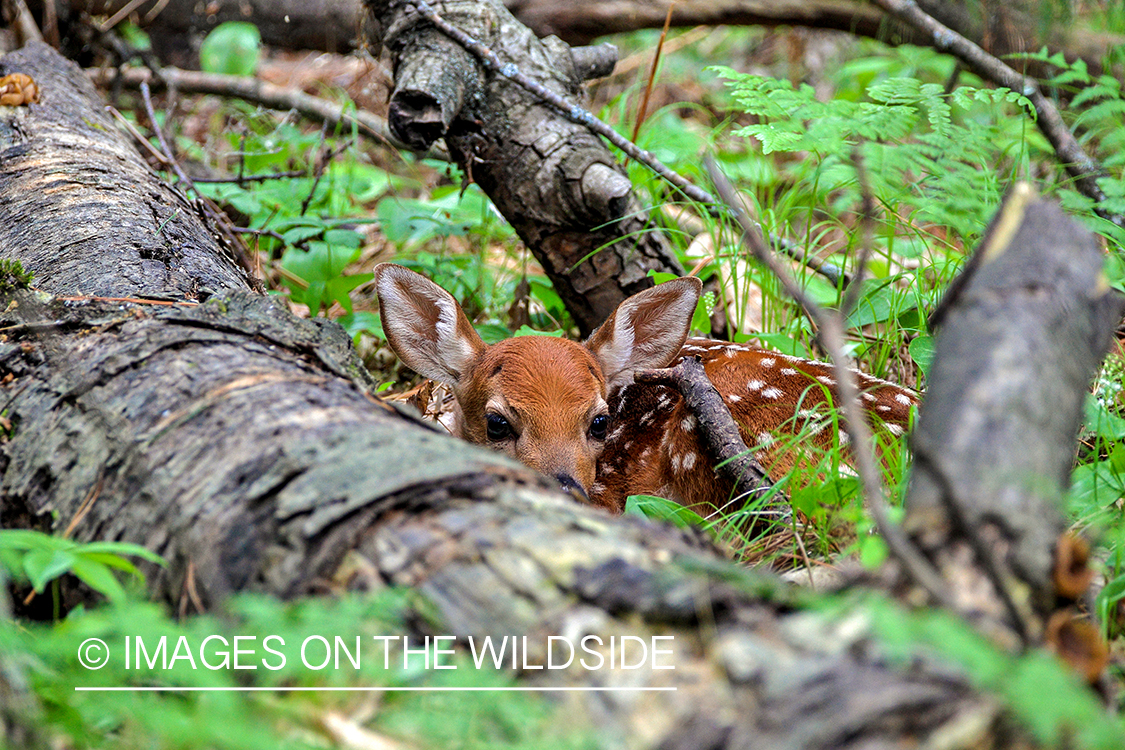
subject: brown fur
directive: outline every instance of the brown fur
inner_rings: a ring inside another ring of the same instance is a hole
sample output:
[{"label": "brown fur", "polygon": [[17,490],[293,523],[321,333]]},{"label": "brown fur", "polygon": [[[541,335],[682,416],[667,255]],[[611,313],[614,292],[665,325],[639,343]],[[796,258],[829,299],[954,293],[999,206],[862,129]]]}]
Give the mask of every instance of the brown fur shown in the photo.
[{"label": "brown fur", "polygon": [[[748,447],[767,445],[755,455],[772,476],[780,476],[800,462],[803,445],[829,450],[837,436],[827,395],[836,400],[835,378],[831,365],[782,355],[748,346],[705,339],[689,339],[671,367],[685,356],[701,356],[706,373],[728,406]],[[705,516],[730,500],[731,487],[717,476],[692,417],[678,392],[664,386],[632,384],[611,400],[613,419],[590,502],[620,513],[629,494],[647,494],[671,498]],[[866,410],[873,426],[884,433],[901,433],[909,424],[911,408],[918,403],[915,393],[857,371]],[[799,443],[785,436],[804,435]]]},{"label": "brown fur", "polygon": [[568,475],[588,490],[594,481],[596,464],[604,443],[588,439],[590,421],[600,412],[605,413],[606,384],[596,361],[586,348],[573,342],[552,337],[526,336],[506,340],[489,347],[474,368],[469,378],[454,388],[460,406],[459,433],[464,439],[481,444],[490,444],[487,434],[486,405],[503,406],[500,411],[520,436],[516,441],[497,446],[515,458],[549,476]]}]

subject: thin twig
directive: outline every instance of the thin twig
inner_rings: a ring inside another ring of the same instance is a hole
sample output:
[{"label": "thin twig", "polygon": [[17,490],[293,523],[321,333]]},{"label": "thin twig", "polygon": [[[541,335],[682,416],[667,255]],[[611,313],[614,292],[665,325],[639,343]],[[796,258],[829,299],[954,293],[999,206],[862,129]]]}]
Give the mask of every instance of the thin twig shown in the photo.
[{"label": "thin twig", "polygon": [[33,41],[44,42],[44,37],[24,0],[9,0],[10,6],[8,14],[11,17],[7,19],[16,33],[17,41],[23,44]]},{"label": "thin twig", "polygon": [[182,182],[191,189],[195,190],[194,181],[183,172],[170,147],[157,120],[151,99],[149,84],[145,82],[140,84],[140,89],[146,113],[163,152],[167,160],[168,165]]},{"label": "thin twig", "polygon": [[[1086,153],[1064,122],[1057,108],[1043,93],[1035,80],[1018,72],[971,41],[942,24],[924,11],[912,0],[873,0],[880,8],[928,36],[935,49],[947,52],[964,63],[968,69],[985,79],[1024,95],[1031,103],[1036,113],[1036,124],[1051,144],[1067,172],[1073,177],[1079,192],[1099,204],[1107,199],[1096,181],[1108,173]],[[1125,216],[1094,207],[1098,215],[1119,226],[1125,226]]]},{"label": "thin twig", "polygon": [[820,340],[833,363],[846,430],[852,447],[856,468],[864,488],[864,494],[878,528],[891,553],[900,561],[913,579],[947,610],[955,611],[954,601],[946,585],[932,565],[918,552],[900,528],[890,520],[887,504],[874,455],[871,432],[862,413],[854,372],[848,365],[844,350],[844,329],[841,317],[827,312],[806,294],[766,246],[756,225],[746,214],[730,183],[712,159],[706,158],[706,167],[718,193],[743,231],[743,240],[755,257],[773,273],[791,297],[799,303],[818,327]]},{"label": "thin twig", "polygon": [[115,108],[107,105],[107,109],[120,125],[126,129],[143,148],[159,163],[167,165],[167,157],[152,145],[150,141],[139,131],[133,123],[126,118]]},{"label": "thin twig", "polygon": [[329,148],[325,145],[327,136],[327,123],[324,124],[321,134],[321,144],[322,152],[318,158],[316,163],[312,185],[308,194],[301,204],[300,216],[304,216],[313,200],[316,190],[327,166],[335,158],[353,145],[354,141],[350,138],[333,148]]},{"label": "thin twig", "polygon": [[402,0],[404,5],[412,6],[418,13],[444,34],[475,55],[485,68],[506,78],[546,102],[571,121],[584,126],[603,137],[630,157],[648,167],[691,199],[700,203],[713,204],[717,202],[714,197],[662,163],[651,153],[640,148],[588,111],[550,90],[520,71],[515,64],[502,62],[490,49],[476,39],[445,21],[425,0]]},{"label": "thin twig", "polygon": [[861,244],[854,275],[848,286],[840,311],[841,318],[845,320],[858,302],[868,261],[873,249],[874,219],[875,201],[870,186],[860,143],[853,148],[852,159],[861,193],[860,227],[861,231]]},{"label": "thin twig", "polygon": [[146,112],[169,166],[183,183],[200,197],[196,205],[200,207],[214,228],[218,229],[226,238],[237,262],[247,271],[249,283],[260,287],[260,282],[254,274],[254,268],[247,255],[246,249],[235,233],[231,231],[229,218],[211,200],[200,193],[191,178],[182,170],[163,133],[157,122],[151,99],[148,82],[141,82],[140,87]]},{"label": "thin twig", "polygon": [[775,491],[775,486],[765,469],[746,445],[727,406],[706,373],[698,358],[687,356],[671,368],[636,370],[634,380],[639,383],[656,384],[674,388],[682,395],[686,407],[699,423],[704,442],[717,467],[715,471],[733,486],[732,496],[748,500],[764,497]]},{"label": "thin twig", "polygon": [[265,174],[249,175],[239,174],[232,177],[197,177],[193,178],[195,183],[212,184],[234,184],[241,185],[249,183],[276,180],[302,178],[307,176],[307,171],[288,171]]},{"label": "thin twig", "polygon": [[[165,66],[160,69],[160,76],[182,93],[207,94],[236,98],[281,111],[293,110],[310,119],[336,126],[355,127],[360,134],[377,142],[405,150],[410,148],[391,135],[385,120],[361,109],[343,106],[298,90],[275,85],[254,78],[183,70],[175,67]],[[139,68],[129,68],[118,71],[98,69],[87,71],[94,83],[105,86],[119,79],[132,88],[138,88],[142,82],[154,83],[154,75],[151,71]],[[429,158],[448,160],[448,155],[439,149],[433,148],[425,154]]]},{"label": "thin twig", "polygon": [[653,58],[642,100],[631,137],[632,141],[636,142],[641,127],[646,117],[655,78],[664,45],[670,25],[676,0],[672,0],[669,4],[663,28],[661,32]]},{"label": "thin twig", "polygon": [[131,0],[104,22],[95,26],[99,32],[104,33],[112,29],[119,23],[125,19],[138,7],[147,0]]}]

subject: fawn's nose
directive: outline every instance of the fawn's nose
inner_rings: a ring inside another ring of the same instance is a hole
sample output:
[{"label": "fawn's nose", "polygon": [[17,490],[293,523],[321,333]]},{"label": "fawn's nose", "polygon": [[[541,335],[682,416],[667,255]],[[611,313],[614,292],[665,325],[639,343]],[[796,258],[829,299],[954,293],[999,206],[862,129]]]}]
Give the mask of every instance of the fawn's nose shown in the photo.
[{"label": "fawn's nose", "polygon": [[589,499],[586,490],[575,479],[568,474],[564,473],[557,473],[555,477],[562,489],[573,496],[577,500],[584,503],[588,503]]}]

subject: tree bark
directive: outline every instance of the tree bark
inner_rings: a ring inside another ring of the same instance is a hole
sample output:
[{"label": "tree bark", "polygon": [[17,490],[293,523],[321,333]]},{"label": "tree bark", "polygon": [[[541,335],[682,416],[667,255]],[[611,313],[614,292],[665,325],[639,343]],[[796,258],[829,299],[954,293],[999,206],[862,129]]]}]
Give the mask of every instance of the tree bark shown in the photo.
[{"label": "tree bark", "polygon": [[[913,438],[915,468],[907,501],[906,528],[949,580],[963,581],[953,592],[963,612],[977,614],[982,606],[997,607],[990,616],[1009,625],[1025,641],[1042,643],[1050,619],[1087,589],[1088,578],[1073,591],[1066,569],[1074,542],[1063,535],[1065,499],[1074,460],[1072,447],[1081,422],[1087,389],[1125,309],[1121,296],[1109,288],[1103,273],[1104,257],[1092,235],[1076,226],[1055,203],[1039,199],[1028,184],[1019,184],[1010,193],[968,266],[956,280],[932,319],[938,327],[935,356],[923,412]],[[1105,662],[1102,645],[1092,641],[1082,663]],[[1005,588],[1007,596],[976,597],[980,588]]]},{"label": "tree bark", "polygon": [[[0,147],[11,157],[0,163],[0,192],[23,199],[0,203],[0,221],[12,229],[0,249],[0,257],[20,259],[26,269],[36,273],[39,288],[49,293],[199,299],[218,289],[251,287],[250,275],[235,262],[234,250],[225,246],[220,260],[209,257],[215,242],[193,204],[161,182],[117,131],[117,126],[104,108],[90,109],[98,95],[89,81],[74,79],[72,68],[45,64],[48,55],[40,45],[23,54],[5,57],[0,72],[7,74],[34,69],[41,96],[39,104],[17,108],[0,123]],[[58,248],[81,248],[83,252],[59,253]]]},{"label": "tree bark", "polygon": [[[61,531],[73,523],[75,538],[136,541],[168,557],[168,572],[148,576],[155,595],[212,608],[233,591],[254,590],[290,598],[337,586],[412,585],[435,606],[423,620],[456,635],[523,635],[674,636],[665,670],[540,673],[542,684],[669,686],[678,690],[609,701],[588,693],[572,694],[574,713],[624,746],[678,748],[895,748],[939,737],[958,738],[960,747],[1029,747],[1033,744],[1000,702],[972,688],[966,675],[930,656],[891,660],[861,602],[827,612],[813,609],[774,579],[738,569],[696,534],[629,518],[613,518],[574,503],[521,466],[434,432],[369,396],[371,385],[342,331],[332,323],[297,320],[278,304],[232,284],[200,305],[186,304],[199,284],[175,282],[232,266],[218,247],[188,245],[189,252],[167,255],[170,305],[53,297],[33,292],[7,292],[0,325],[0,384],[13,430],[1,453],[0,523]],[[94,116],[96,107],[56,93],[64,79],[80,80],[82,74],[41,45],[0,60],[46,84],[41,104],[0,114],[7,128],[26,135],[0,152],[4,169],[34,171],[55,138],[57,149],[98,150],[35,124],[52,110],[78,124]],[[99,265],[95,237],[52,235],[38,284],[58,295],[75,295],[79,279],[61,283],[52,277],[64,258],[85,258],[107,276],[129,269],[128,257]],[[55,201],[84,186],[63,173],[45,195]],[[18,224],[0,221],[0,247],[23,230]],[[39,198],[3,188],[0,206]],[[119,209],[124,216],[146,212],[143,185],[132,208]],[[132,288],[128,280],[101,284],[107,288]],[[1070,438],[1056,449],[1070,456]]]},{"label": "tree bark", "polygon": [[[684,274],[662,233],[653,229],[621,167],[596,135],[513,82],[482,64],[476,56],[400,4],[370,0],[372,42],[389,50],[394,60],[395,88],[390,101],[389,124],[396,137],[421,150],[441,136],[466,175],[481,186],[542,265],[584,336],[593,331],[625,298],[652,285],[649,270]],[[542,87],[581,107],[586,104],[581,84],[589,69],[576,61],[576,51],[554,38],[540,40],[515,20],[497,0],[465,2],[461,0],[434,4],[443,18],[490,49],[504,65],[513,65]]]}]

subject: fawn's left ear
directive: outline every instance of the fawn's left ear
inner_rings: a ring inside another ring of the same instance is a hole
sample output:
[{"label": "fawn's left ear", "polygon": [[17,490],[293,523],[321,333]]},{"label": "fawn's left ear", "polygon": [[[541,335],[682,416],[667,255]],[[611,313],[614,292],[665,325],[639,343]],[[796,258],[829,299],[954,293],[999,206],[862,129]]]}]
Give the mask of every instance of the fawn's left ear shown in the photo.
[{"label": "fawn's left ear", "polygon": [[702,281],[693,277],[684,277],[670,281],[634,295],[623,302],[617,309],[589,338],[586,345],[600,365],[607,382],[607,390],[611,393],[632,382],[632,370],[664,367],[678,354],[688,335],[691,321],[702,290]]}]

